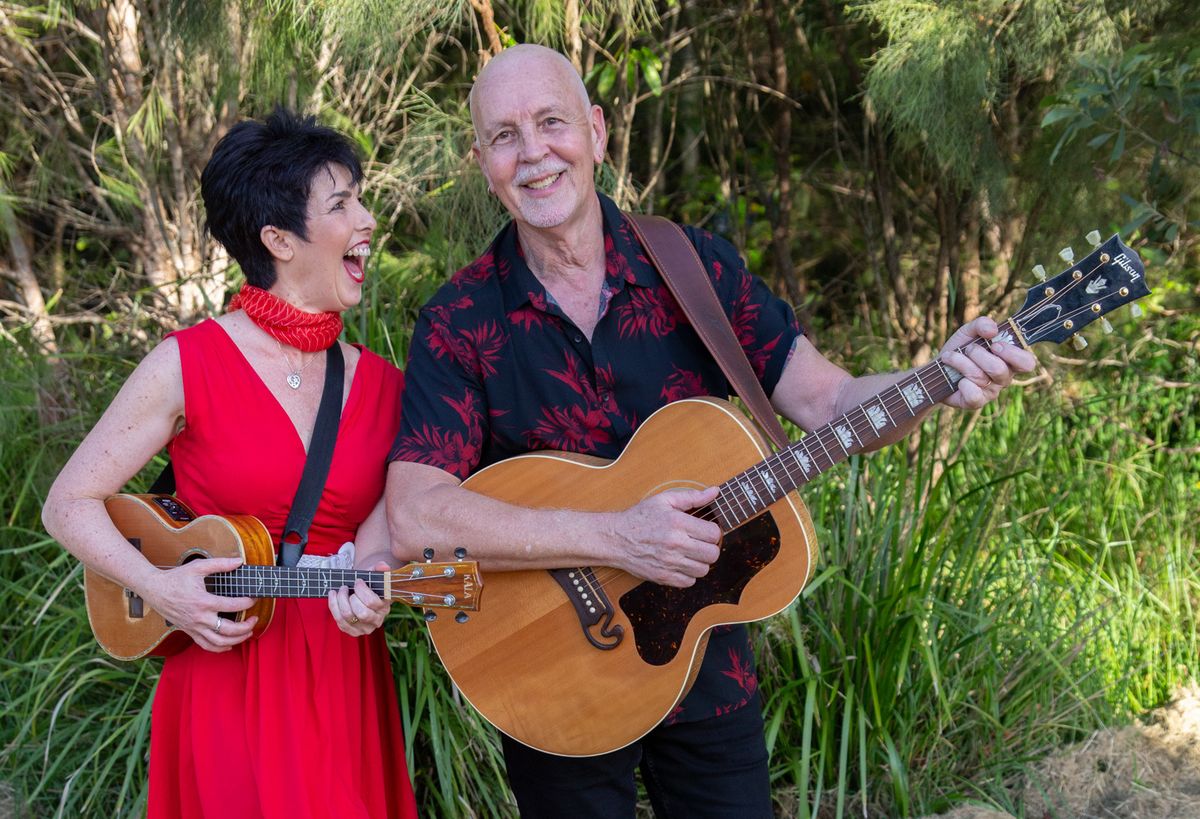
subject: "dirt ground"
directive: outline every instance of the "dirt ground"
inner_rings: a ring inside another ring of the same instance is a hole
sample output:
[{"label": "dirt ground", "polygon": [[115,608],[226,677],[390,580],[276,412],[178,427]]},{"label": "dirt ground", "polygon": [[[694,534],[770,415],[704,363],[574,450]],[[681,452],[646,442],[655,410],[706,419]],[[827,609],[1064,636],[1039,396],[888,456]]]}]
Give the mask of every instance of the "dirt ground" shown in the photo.
[{"label": "dirt ground", "polygon": [[[1026,819],[1200,819],[1200,688],[1192,687],[1181,692],[1174,702],[1149,714],[1143,721],[1125,728],[1101,730],[1084,742],[1063,749],[1039,763],[1023,792]],[[962,806],[935,819],[1011,819],[1008,813],[982,807]]]}]

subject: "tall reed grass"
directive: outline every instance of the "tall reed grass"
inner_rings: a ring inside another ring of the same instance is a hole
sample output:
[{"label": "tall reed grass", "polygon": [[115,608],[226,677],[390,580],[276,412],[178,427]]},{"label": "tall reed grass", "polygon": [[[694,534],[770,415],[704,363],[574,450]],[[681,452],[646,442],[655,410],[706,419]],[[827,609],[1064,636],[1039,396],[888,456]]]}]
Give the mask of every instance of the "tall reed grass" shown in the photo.
[{"label": "tall reed grass", "polygon": [[[803,491],[818,527],[821,557],[817,573],[794,608],[755,628],[775,798],[780,816],[917,816],[971,797],[1020,812],[1016,784],[1028,763],[1060,744],[1155,705],[1197,670],[1195,603],[1200,583],[1195,521],[1200,519],[1200,468],[1188,447],[1195,445],[1199,368],[1187,345],[1150,342],[1122,365],[1079,373],[1052,366],[1056,382],[1017,390],[976,417],[945,413],[938,432],[931,428],[915,443],[853,460]],[[117,335],[68,347],[77,413],[49,427],[38,418],[35,359],[0,354],[0,590],[0,778],[31,816],[137,816],[144,812],[149,709],[158,663],[118,663],[102,654],[89,636],[79,566],[39,529],[39,507],[52,476],[141,353]],[[494,732],[453,694],[416,614],[399,610],[388,624],[409,760],[424,816],[513,816]],[[384,261],[372,305],[349,323],[350,335],[401,361],[413,306],[423,298],[425,271]],[[1100,353],[1110,359],[1128,348],[1115,341]]]}]

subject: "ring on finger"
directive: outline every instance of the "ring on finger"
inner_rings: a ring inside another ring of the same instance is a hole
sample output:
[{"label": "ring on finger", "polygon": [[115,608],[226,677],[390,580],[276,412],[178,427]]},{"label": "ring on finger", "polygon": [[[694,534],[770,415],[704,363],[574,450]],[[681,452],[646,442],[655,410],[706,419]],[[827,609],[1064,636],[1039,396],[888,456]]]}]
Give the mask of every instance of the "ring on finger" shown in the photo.
[{"label": "ring on finger", "polygon": [[217,614],[216,620],[216,624],[214,628],[215,633],[219,634],[221,630],[222,622],[222,618]]},{"label": "ring on finger", "polygon": [[353,625],[359,623],[360,620],[358,616],[353,615],[349,618],[348,622]]}]

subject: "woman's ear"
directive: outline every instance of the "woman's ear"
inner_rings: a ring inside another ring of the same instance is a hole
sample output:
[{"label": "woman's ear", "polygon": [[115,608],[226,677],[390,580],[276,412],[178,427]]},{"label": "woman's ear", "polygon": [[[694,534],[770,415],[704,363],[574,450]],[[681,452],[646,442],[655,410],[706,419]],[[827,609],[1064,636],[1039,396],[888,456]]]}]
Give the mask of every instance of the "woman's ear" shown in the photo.
[{"label": "woman's ear", "polygon": [[276,260],[286,262],[292,260],[295,254],[294,236],[288,231],[282,230],[270,225],[264,225],[260,231],[260,239],[268,251]]}]

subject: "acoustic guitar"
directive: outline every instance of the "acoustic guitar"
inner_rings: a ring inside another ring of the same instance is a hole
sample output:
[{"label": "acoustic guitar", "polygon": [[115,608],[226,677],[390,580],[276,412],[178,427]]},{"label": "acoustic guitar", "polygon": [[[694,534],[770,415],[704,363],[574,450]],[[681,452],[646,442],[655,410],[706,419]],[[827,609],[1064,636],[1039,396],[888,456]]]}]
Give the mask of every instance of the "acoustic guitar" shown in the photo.
[{"label": "acoustic guitar", "polygon": [[[817,546],[810,516],[795,490],[956,391],[961,374],[937,359],[795,443],[774,453],[745,416],[726,401],[698,397],[668,404],[645,420],[616,461],[554,451],[534,452],[494,464],[473,475],[462,485],[486,496],[528,507],[600,511],[623,510],[654,494],[673,488],[719,486],[717,499],[692,513],[719,524],[723,533],[720,557],[690,589],[660,586],[607,566],[493,573],[489,578],[489,606],[461,629],[436,621],[429,628],[441,661],[465,698],[497,729],[532,748],[563,756],[587,756],[609,752],[635,741],[664,719],[686,694],[700,666],[708,632],[715,626],[767,618],[795,601],[813,572]],[[1002,324],[996,340],[1028,347],[1036,343],[1077,338],[1078,331],[1111,310],[1149,293],[1138,256],[1114,236],[1076,265],[1031,290],[1021,310]]]},{"label": "acoustic guitar", "polygon": [[[118,494],[106,499],[105,506],[117,529],[153,564],[162,567],[178,566],[199,558],[238,557],[245,564],[233,571],[210,574],[204,579],[209,592],[220,596],[257,598],[248,610],[220,615],[236,622],[257,614],[253,637],[261,635],[271,623],[275,598],[316,598],[361,579],[381,598],[427,609],[427,620],[434,609],[459,610],[455,622],[464,622],[468,611],[478,611],[483,582],[475,561],[413,563],[391,571],[314,568],[289,568],[276,566],[272,538],[262,522],[250,515],[196,515],[181,501],[169,495]],[[86,608],[93,633],[101,647],[116,659],[131,660],[149,655],[166,656],[186,648],[192,639],[145,603],[141,597],[98,572],[85,568]]]}]

